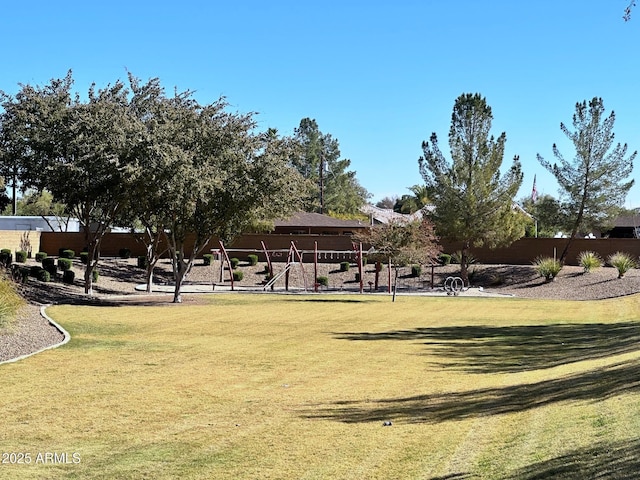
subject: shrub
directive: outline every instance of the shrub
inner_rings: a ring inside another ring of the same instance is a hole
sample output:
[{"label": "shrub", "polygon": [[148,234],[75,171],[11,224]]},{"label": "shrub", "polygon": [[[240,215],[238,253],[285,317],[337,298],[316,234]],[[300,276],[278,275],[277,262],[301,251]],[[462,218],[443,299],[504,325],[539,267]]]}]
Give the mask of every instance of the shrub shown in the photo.
[{"label": "shrub", "polygon": [[36,277],[39,281],[44,282],[50,282],[51,280],[51,275],[47,270],[41,269],[40,269]]},{"label": "shrub", "polygon": [[146,269],[148,264],[146,256],[138,256],[137,259],[137,267],[139,268]]},{"label": "shrub", "polygon": [[0,263],[6,267],[8,268],[11,266],[12,260],[12,251],[9,249],[1,249],[0,252]]},{"label": "shrub", "polygon": [[345,272],[349,271],[350,267],[350,262],[346,262],[346,261],[340,263],[340,270],[341,272]]},{"label": "shrub", "polygon": [[203,257],[203,264],[206,266],[208,266],[212,264],[213,262],[213,254],[204,254]]},{"label": "shrub", "polygon": [[27,252],[23,250],[19,250],[15,252],[15,255],[16,263],[25,263],[27,259]]},{"label": "shrub", "polygon": [[95,283],[98,281],[99,277],[99,270],[96,268],[95,267],[92,271],[92,282]]},{"label": "shrub", "polygon": [[540,276],[544,277],[547,282],[553,281],[560,271],[561,271],[562,267],[561,263],[556,259],[549,257],[537,257],[533,262],[536,271]]},{"label": "shrub", "polygon": [[258,256],[254,254],[249,254],[247,258],[250,265],[253,266],[257,265],[258,261]]},{"label": "shrub", "polygon": [[39,266],[35,265],[29,268],[29,275],[37,279],[41,271],[45,271],[45,269]]},{"label": "shrub", "polygon": [[316,278],[316,283],[322,286],[328,287],[329,280],[328,277],[324,276],[320,276]]},{"label": "shrub", "polygon": [[43,260],[43,259],[47,258],[47,253],[45,252],[37,252],[35,256],[35,260],[38,262],[42,262]]},{"label": "shrub", "polygon": [[618,272],[618,278],[622,278],[627,271],[632,269],[636,267],[636,262],[629,254],[622,252],[617,252],[607,257],[607,263],[616,268]]},{"label": "shrub", "polygon": [[71,249],[65,249],[63,250],[62,251],[60,257],[63,258],[67,259],[71,259],[75,258],[75,251]]},{"label": "shrub", "polygon": [[121,248],[119,251],[119,257],[123,259],[127,259],[131,257],[131,250],[128,248]]},{"label": "shrub", "polygon": [[241,271],[233,271],[232,276],[233,274],[233,280],[236,281],[241,281],[243,278],[243,272]]},{"label": "shrub", "polygon": [[438,257],[439,262],[443,265],[449,265],[451,262],[451,255],[445,253],[441,253]]},{"label": "shrub", "polygon": [[584,273],[588,273],[592,270],[601,267],[603,262],[600,256],[596,252],[590,251],[582,251],[578,256],[578,261],[579,265],[584,269]]},{"label": "shrub", "polygon": [[56,261],[54,257],[45,257],[44,259],[43,257],[42,264],[43,268],[47,268],[49,266],[56,266]]},{"label": "shrub", "polygon": [[360,282],[361,277],[360,273],[355,273],[355,282]]},{"label": "shrub", "polygon": [[[459,250],[450,255],[450,263],[459,264],[461,263],[462,256],[462,252],[463,251]],[[469,265],[473,264],[477,262],[477,259],[469,252],[467,252],[467,264]]]},{"label": "shrub", "polygon": [[236,269],[238,267],[239,263],[240,262],[238,258],[234,257],[229,259],[231,266],[232,269]]},{"label": "shrub", "polygon": [[80,255],[80,259],[81,263],[86,265],[88,262],[88,252],[81,252]]},{"label": "shrub", "polygon": [[73,284],[75,279],[75,272],[72,270],[67,270],[63,272],[63,282],[67,284]]},{"label": "shrub", "polygon": [[71,270],[72,266],[72,260],[68,258],[59,258],[57,264],[58,268],[62,271],[65,272]]},{"label": "shrub", "polygon": [[21,282],[25,283],[29,281],[28,280],[30,275],[30,269],[26,267],[22,267],[24,268],[20,268],[19,274],[20,272],[20,278]]},{"label": "shrub", "polygon": [[422,272],[422,267],[419,265],[412,265],[411,268],[411,275],[414,277],[420,277],[420,276]]}]

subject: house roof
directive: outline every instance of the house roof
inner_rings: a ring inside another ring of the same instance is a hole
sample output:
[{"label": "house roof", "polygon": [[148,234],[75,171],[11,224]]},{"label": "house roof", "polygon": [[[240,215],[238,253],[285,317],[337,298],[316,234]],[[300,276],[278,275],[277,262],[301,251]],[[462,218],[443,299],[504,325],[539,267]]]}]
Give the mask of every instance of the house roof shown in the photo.
[{"label": "house roof", "polygon": [[299,212],[287,219],[274,221],[276,227],[302,228],[315,227],[349,228],[362,228],[368,226],[367,223],[359,220],[344,220],[317,213]]},{"label": "house roof", "polygon": [[616,227],[631,227],[635,228],[640,226],[640,215],[624,215],[619,217],[615,220],[614,225]]}]

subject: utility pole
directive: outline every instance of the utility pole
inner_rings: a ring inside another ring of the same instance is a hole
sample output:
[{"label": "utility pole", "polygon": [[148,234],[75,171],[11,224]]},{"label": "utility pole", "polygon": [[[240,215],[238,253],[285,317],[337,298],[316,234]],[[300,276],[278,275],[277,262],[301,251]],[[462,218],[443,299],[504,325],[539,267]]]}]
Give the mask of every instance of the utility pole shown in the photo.
[{"label": "utility pole", "polygon": [[319,172],[319,180],[320,200],[320,213],[324,215],[324,157],[321,151],[320,155]]}]

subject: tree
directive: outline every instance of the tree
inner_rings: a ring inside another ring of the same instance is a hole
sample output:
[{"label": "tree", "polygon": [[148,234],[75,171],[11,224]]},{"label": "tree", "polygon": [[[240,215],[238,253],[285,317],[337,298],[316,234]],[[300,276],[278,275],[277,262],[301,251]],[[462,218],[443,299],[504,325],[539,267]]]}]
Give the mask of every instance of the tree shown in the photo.
[{"label": "tree", "polygon": [[406,194],[397,200],[393,207],[394,211],[405,214],[412,214],[420,210],[430,203],[430,193],[425,185],[415,185],[408,188],[412,193],[411,195]]},{"label": "tree", "polygon": [[[5,208],[5,214],[9,215],[13,213],[26,216],[41,216],[49,226],[52,231],[58,229],[66,232],[70,221],[70,215],[66,210],[66,205],[54,201],[53,196],[50,192],[46,190],[38,191],[34,189],[28,189],[22,197],[17,199],[15,211],[13,207],[10,212],[7,211],[9,207]],[[53,224],[48,219],[53,216],[57,218],[57,227],[54,228]]]},{"label": "tree", "polygon": [[323,134],[319,129],[316,121],[309,118],[303,118],[293,134],[299,148],[292,151],[292,164],[303,177],[311,181],[309,189],[306,195],[305,210],[323,213],[329,212],[341,215],[350,214],[358,214],[360,209],[366,202],[370,195],[365,188],[361,186],[356,178],[356,172],[348,170],[351,162],[347,159],[340,159],[339,142],[329,134]]},{"label": "tree", "polygon": [[[156,247],[158,235],[165,236],[172,260],[175,281],[174,302],[181,303],[181,288],[196,258],[215,236],[227,243],[260,221],[267,221],[284,216],[298,209],[307,182],[288,163],[292,155],[292,140],[278,137],[276,130],[271,129],[263,133],[254,133],[256,124],[251,114],[231,113],[227,111],[228,104],[222,98],[210,104],[200,105],[193,97],[191,92],[176,93],[171,97],[166,97],[158,81],[154,80],[143,87],[131,76],[135,114],[145,123],[145,137],[149,147],[141,158],[142,170],[132,211],[144,226],[149,243],[148,252]],[[153,191],[149,191],[148,185],[154,185]]]},{"label": "tree", "polygon": [[375,204],[376,207],[384,209],[393,209],[395,205],[399,198],[396,196],[391,197],[387,196],[385,196]]},{"label": "tree", "polygon": [[632,9],[636,6],[636,0],[631,0],[633,1],[629,1],[629,3],[625,9],[624,12],[623,19],[628,22],[631,18]]},{"label": "tree", "polygon": [[493,115],[485,99],[478,94],[463,94],[455,100],[449,134],[451,162],[447,161],[439,148],[437,136],[434,132],[429,141],[423,142],[422,147],[424,154],[419,160],[419,167],[427,188],[432,194],[431,201],[435,208],[428,215],[435,225],[438,236],[462,242],[461,278],[468,283],[468,261],[469,249],[473,246],[485,246],[492,247],[508,244],[524,235],[524,223],[522,217],[512,212],[513,200],[522,182],[521,166],[517,155],[508,170],[502,176],[500,170],[503,159],[506,136],[504,132],[496,139],[489,136]]},{"label": "tree", "polygon": [[391,221],[386,224],[374,226],[365,233],[356,236],[357,240],[371,245],[375,250],[374,258],[378,257],[387,261],[395,267],[393,301],[395,301],[398,272],[401,265],[408,264],[420,264],[424,265],[433,262],[440,252],[437,238],[435,234],[433,224],[428,220],[424,219],[420,221],[407,222]]},{"label": "tree", "polygon": [[88,91],[88,100],[84,102],[71,94],[72,80],[70,71],[64,79],[53,80],[43,87],[24,85],[14,98],[5,97],[3,104],[8,121],[2,123],[16,133],[16,152],[20,152],[20,163],[23,167],[21,180],[25,186],[50,191],[55,200],[66,205],[69,212],[78,219],[85,235],[85,245],[88,252],[88,260],[84,275],[85,293],[92,294],[92,273],[98,262],[100,246],[103,236],[119,217],[137,173],[136,159],[138,149],[142,147],[143,132],[140,122],[130,113],[127,89],[121,81],[97,91],[93,84]]},{"label": "tree", "polygon": [[626,180],[631,175],[636,151],[626,158],[627,145],[616,144],[613,148],[615,114],[613,110],[608,117],[604,118],[605,108],[601,98],[594,97],[590,102],[578,102],[572,120],[574,131],[570,130],[564,123],[560,123],[560,129],[574,145],[576,154],[572,162],[565,159],[554,143],[553,153],[559,163],[551,163],[538,154],[538,161],[555,176],[563,193],[567,211],[571,222],[571,233],[560,258],[560,263],[565,260],[570,244],[578,232],[607,226],[619,213],[629,190],[634,185],[634,179]]},{"label": "tree", "polygon": [[531,230],[528,226],[527,236],[531,237],[536,236],[546,238],[553,238],[557,232],[563,231],[567,231],[568,220],[565,207],[562,203],[552,196],[547,194],[538,196],[535,202],[528,196],[521,200],[521,204],[526,212],[533,216],[535,224],[531,224]]}]

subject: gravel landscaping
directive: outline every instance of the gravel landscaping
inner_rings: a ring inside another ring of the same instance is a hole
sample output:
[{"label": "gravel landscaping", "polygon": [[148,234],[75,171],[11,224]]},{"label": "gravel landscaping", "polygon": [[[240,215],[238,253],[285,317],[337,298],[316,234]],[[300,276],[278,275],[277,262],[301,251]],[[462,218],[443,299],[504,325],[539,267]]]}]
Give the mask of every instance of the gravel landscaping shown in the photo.
[{"label": "gravel landscaping", "polygon": [[[13,327],[0,333],[0,362],[39,350],[62,341],[63,335],[40,316],[40,305],[65,303],[88,304],[150,304],[165,303],[172,306],[173,294],[148,294],[135,288],[144,283],[144,272],[137,267],[134,259],[103,259],[99,268],[100,276],[94,287],[94,295],[85,296],[82,281],[83,265],[74,260],[75,282],[70,286],[59,281],[44,283],[31,278],[17,287],[28,302],[21,310]],[[617,270],[606,266],[585,274],[580,267],[565,266],[554,282],[545,282],[530,265],[472,265],[470,278],[472,287],[482,287],[484,292],[500,293],[526,298],[577,300],[594,300],[618,297],[640,292],[640,269],[631,270],[621,279],[617,279]],[[408,266],[399,271],[398,293],[419,293],[432,294],[442,292],[442,285],[447,277],[457,275],[458,265],[433,267],[433,288],[431,288],[432,271],[430,267],[423,268],[420,277],[411,276],[411,270]],[[356,279],[357,268],[353,266],[346,272],[340,270],[340,264],[318,264],[318,276],[328,277],[328,287],[320,287],[321,292],[358,292],[359,283]],[[199,260],[187,277],[189,283],[212,285],[229,284],[228,271],[224,271],[224,278],[221,282],[219,262],[208,267]],[[242,262],[238,269],[243,272],[243,279],[235,285],[244,290],[254,289],[260,292],[265,281],[265,263],[252,266]],[[305,280],[309,291],[314,290],[313,263],[294,266],[290,271],[289,285],[292,291],[303,291]],[[164,260],[158,265],[155,280],[156,284],[170,283],[172,275],[170,262]],[[376,271],[371,264],[364,268],[363,279],[365,292],[373,291]],[[388,287],[388,271],[385,266],[379,274],[378,292],[386,292]],[[199,302],[198,294],[183,294],[183,303]],[[284,275],[275,285],[275,291],[284,291]],[[276,263],[273,270],[276,274],[284,268],[284,263]]]}]

